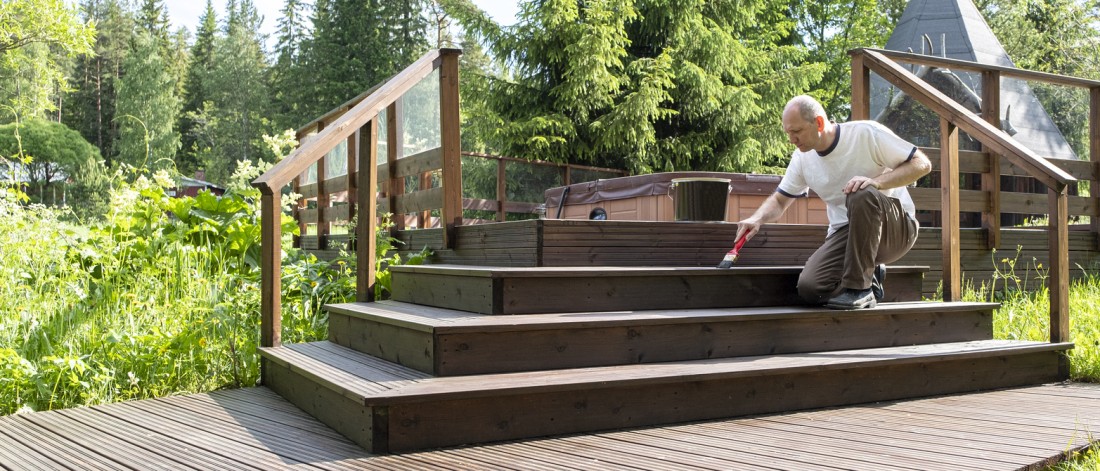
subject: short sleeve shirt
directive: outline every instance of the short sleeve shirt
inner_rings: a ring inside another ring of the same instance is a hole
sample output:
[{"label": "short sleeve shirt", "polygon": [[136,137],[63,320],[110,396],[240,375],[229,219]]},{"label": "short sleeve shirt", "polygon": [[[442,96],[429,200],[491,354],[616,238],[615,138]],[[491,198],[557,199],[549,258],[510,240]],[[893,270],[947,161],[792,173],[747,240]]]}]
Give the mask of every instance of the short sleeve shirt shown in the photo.
[{"label": "short sleeve shirt", "polygon": [[[836,125],[837,133],[833,146],[822,154],[812,149],[808,152],[794,151],[786,172],[777,190],[789,197],[806,196],[808,190],[814,191],[826,204],[828,217],[830,224],[829,235],[848,223],[846,201],[843,186],[856,175],[872,178],[887,172],[912,158],[917,147],[894,134],[890,129],[874,121],[854,121]],[[885,195],[899,200],[905,212],[911,216],[915,215],[915,206],[905,187],[899,187],[881,191]]]}]

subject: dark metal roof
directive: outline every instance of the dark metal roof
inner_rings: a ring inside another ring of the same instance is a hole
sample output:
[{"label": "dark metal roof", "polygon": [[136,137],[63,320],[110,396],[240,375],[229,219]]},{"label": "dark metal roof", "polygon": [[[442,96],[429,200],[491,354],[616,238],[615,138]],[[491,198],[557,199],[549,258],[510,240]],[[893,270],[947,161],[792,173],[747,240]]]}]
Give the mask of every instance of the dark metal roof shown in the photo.
[{"label": "dark metal roof", "polygon": [[[923,39],[924,35],[930,37],[933,44],[932,55],[941,56],[946,48],[946,57],[994,65],[1015,66],[971,0],[911,0],[886,45],[885,49],[929,53]],[[1039,102],[1026,82],[1016,79],[1002,79],[1001,92],[1000,115],[1003,121],[1007,108],[1011,106],[1010,124],[1019,132],[1012,137],[1041,156],[1062,159],[1077,159],[1076,155],[1048,114]],[[890,95],[888,84],[876,76],[872,84],[872,116],[877,116],[887,102]],[[963,81],[980,94],[981,84],[980,74],[957,72]]]}]

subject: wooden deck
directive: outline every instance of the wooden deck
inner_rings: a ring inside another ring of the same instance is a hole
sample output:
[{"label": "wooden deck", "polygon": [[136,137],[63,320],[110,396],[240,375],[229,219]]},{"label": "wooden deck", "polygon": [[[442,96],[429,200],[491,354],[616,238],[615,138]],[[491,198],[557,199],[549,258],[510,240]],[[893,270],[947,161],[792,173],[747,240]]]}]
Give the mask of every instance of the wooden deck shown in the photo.
[{"label": "wooden deck", "polygon": [[4,417],[0,418],[0,469],[374,469],[461,470],[620,469],[673,470],[702,469],[819,469],[1000,470],[1040,468],[1097,439],[1091,432],[1100,422],[1100,384],[1051,384],[994,391],[754,417],[529,440],[383,456],[369,454],[264,387]]}]

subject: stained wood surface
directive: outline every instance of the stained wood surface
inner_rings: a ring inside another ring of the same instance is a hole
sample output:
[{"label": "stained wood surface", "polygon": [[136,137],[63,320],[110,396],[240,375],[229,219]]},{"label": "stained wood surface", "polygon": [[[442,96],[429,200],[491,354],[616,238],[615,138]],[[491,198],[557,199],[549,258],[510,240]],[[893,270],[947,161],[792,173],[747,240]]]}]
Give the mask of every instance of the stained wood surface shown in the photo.
[{"label": "stained wood surface", "polygon": [[371,455],[265,388],[253,388],[0,418],[0,467],[7,469],[297,469],[542,470],[583,469],[587,470],[788,469],[822,470],[1036,469],[1086,445],[1100,418],[1100,385],[1053,384],[986,392],[753,417],[538,439],[385,456]]},{"label": "stained wood surface", "polygon": [[817,307],[774,307],[764,308],[616,311],[497,316],[478,315],[460,311],[390,301],[328,305],[331,342],[437,376],[448,376],[665,362],[773,354],[839,350],[993,339],[992,312],[996,304],[970,303],[884,303],[871,310],[840,311]]}]

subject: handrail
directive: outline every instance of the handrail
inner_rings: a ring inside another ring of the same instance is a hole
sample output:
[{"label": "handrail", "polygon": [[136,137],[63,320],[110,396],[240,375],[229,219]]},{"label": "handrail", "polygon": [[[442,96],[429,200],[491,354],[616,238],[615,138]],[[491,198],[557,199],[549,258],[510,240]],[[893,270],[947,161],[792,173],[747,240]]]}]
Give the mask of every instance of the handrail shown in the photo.
[{"label": "handrail", "polygon": [[862,51],[875,53],[901,62],[973,72],[998,72],[1003,77],[1017,78],[1024,80],[1037,81],[1088,89],[1100,87],[1100,80],[1096,80],[1060,75],[1005,66],[982,64],[964,60],[938,57],[921,54],[863,47]]},{"label": "handrail", "polygon": [[[357,247],[356,289],[358,301],[372,301],[373,295],[375,246],[374,241],[377,184],[373,174],[377,171],[378,117],[382,110],[394,106],[400,98],[435,70],[440,69],[441,146],[444,154],[444,180],[449,192],[461,192],[460,167],[458,148],[458,101],[457,90],[459,49],[431,50],[408,67],[384,82],[325,115],[329,117],[342,113],[336,120],[310,139],[302,141],[300,147],[251,183],[261,191],[261,347],[275,347],[281,345],[281,189],[303,173],[312,165],[323,161],[325,155],[342,142],[348,142],[349,173],[347,187],[356,194],[360,216],[356,232],[359,243]],[[457,212],[461,222],[461,201],[450,201],[444,204],[443,214],[449,218]],[[358,181],[351,179],[351,163],[356,161]],[[323,169],[318,170],[319,181],[325,181]],[[350,109],[344,110],[350,103],[356,103]],[[444,243],[454,243],[445,236]]]},{"label": "handrail", "polygon": [[[869,109],[869,72],[873,71],[940,116],[941,145],[942,237],[944,257],[943,290],[945,300],[956,301],[961,297],[960,279],[961,265],[959,254],[959,167],[958,130],[963,130],[982,143],[993,156],[1002,155],[1035,178],[1048,186],[1048,229],[1050,276],[1050,342],[1069,342],[1068,185],[1078,180],[1021,145],[991,123],[972,113],[876,50],[857,49],[850,52],[852,59],[852,116],[858,118],[867,118]],[[998,66],[990,66],[951,59],[950,64],[957,68],[981,72],[990,87],[999,87],[999,78],[1003,75],[1019,76],[1065,84],[1072,81],[1075,86],[1089,87],[1093,99],[1092,120],[1100,120],[1100,108],[1096,101],[1100,88],[1091,81],[1062,79],[1055,80],[1037,73],[1024,73]],[[948,60],[889,53],[900,60],[918,60],[924,63],[946,65]],[[1068,359],[1061,357],[1058,375],[1068,378],[1069,370]],[[1093,151],[1100,147],[1095,138],[1100,138],[1096,121],[1091,122]],[[996,120],[996,114],[987,111],[987,119]],[[998,172],[999,165],[990,165],[991,172]],[[1094,153],[1091,157],[1094,163],[1099,156]]]},{"label": "handrail", "polygon": [[346,139],[374,118],[379,113],[431,73],[444,50],[431,50],[403,71],[392,78],[368,97],[364,99],[330,125],[326,126],[323,130],[251,183],[267,195],[288,184],[297,176],[306,170],[342,141]]},{"label": "handrail", "polygon": [[1012,163],[1027,170],[1032,177],[1036,178],[1049,187],[1060,188],[1076,180],[1075,178],[1017,142],[1004,132],[971,112],[936,89],[926,84],[919,78],[907,70],[878,52],[873,50],[862,50],[865,65],[912,97],[938,114],[956,125],[996,153],[1008,158]]}]

